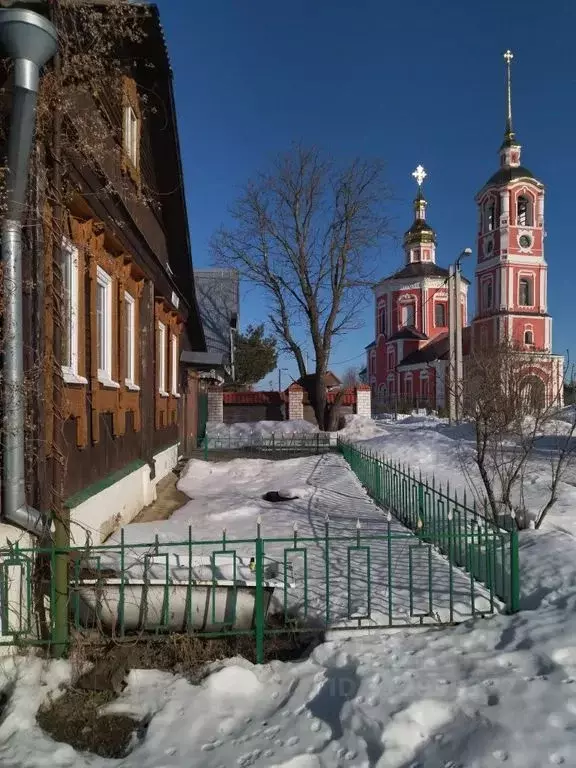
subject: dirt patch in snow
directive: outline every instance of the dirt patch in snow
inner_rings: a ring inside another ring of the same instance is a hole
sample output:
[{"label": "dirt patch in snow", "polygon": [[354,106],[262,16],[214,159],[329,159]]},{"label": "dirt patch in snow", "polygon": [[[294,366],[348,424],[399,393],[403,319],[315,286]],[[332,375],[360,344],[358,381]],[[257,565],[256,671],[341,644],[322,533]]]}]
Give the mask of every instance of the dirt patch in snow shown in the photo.
[{"label": "dirt patch in snow", "polygon": [[57,742],[63,742],[82,752],[90,752],[101,757],[119,759],[127,755],[144,735],[147,723],[119,713],[102,714],[101,708],[114,700],[117,695],[111,691],[92,691],[68,689],[60,696],[46,704],[38,710],[37,719],[39,726]]}]

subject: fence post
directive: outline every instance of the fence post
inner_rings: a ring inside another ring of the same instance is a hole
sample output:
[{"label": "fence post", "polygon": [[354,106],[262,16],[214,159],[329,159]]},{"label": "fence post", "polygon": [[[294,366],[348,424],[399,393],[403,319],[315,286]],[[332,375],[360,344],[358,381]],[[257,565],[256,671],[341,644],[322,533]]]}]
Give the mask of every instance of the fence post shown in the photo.
[{"label": "fence post", "polygon": [[203,440],[203,448],[204,460],[207,461],[208,459],[208,436],[206,435]]},{"label": "fence post", "polygon": [[510,533],[510,589],[509,610],[511,614],[520,611],[520,591],[519,568],[519,549],[518,532],[515,527]]},{"label": "fence post", "polygon": [[54,538],[51,577],[54,586],[52,592],[54,602],[52,606],[52,655],[57,658],[62,658],[66,654],[68,642],[68,619],[69,589],[68,570],[70,539],[69,510],[61,506],[61,513],[54,517]]},{"label": "fence post", "polygon": [[255,566],[256,584],[255,597],[256,601],[255,610],[255,630],[256,652],[256,660],[257,664],[264,664],[264,598],[263,575],[263,544],[261,536],[261,525],[258,521],[257,528],[257,532],[255,558]]}]

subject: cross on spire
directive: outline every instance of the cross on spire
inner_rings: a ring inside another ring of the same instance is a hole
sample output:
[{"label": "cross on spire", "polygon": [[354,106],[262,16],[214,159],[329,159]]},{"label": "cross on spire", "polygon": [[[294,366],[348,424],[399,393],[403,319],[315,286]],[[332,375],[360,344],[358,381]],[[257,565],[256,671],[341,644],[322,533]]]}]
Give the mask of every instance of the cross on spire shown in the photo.
[{"label": "cross on spire", "polygon": [[505,142],[508,146],[514,142],[515,136],[512,125],[512,115],[511,92],[511,63],[514,57],[513,53],[509,49],[502,55],[506,63],[506,83],[507,107],[505,133]]},{"label": "cross on spire", "polygon": [[420,188],[424,180],[427,176],[426,172],[422,165],[418,165],[412,175],[415,179],[417,183],[419,188]]}]

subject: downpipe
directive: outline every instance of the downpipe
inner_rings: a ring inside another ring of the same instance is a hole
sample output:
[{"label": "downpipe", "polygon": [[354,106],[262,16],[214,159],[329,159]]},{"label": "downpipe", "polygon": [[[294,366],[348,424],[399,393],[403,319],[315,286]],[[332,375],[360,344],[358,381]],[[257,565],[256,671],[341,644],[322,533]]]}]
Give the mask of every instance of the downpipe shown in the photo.
[{"label": "downpipe", "polygon": [[11,117],[7,151],[7,210],[1,226],[1,257],[3,266],[4,336],[2,383],[3,431],[2,516],[5,520],[38,536],[48,531],[48,521],[42,513],[28,505],[26,498],[25,471],[25,415],[26,403],[23,356],[22,244],[22,222],[25,214],[29,164],[34,137],[40,68],[57,52],[57,31],[47,19],[31,11],[9,9],[0,11],[0,48],[14,63],[14,74]]}]

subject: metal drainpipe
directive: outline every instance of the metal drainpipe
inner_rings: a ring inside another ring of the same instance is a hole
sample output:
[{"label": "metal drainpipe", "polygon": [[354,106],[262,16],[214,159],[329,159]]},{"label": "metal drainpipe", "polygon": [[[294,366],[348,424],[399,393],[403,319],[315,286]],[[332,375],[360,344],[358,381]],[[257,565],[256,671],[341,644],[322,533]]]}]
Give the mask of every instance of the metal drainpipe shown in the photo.
[{"label": "metal drainpipe", "polygon": [[2,515],[4,519],[38,535],[46,528],[46,520],[41,513],[28,505],[26,500],[24,438],[25,400],[24,383],[22,310],[22,222],[26,208],[26,195],[30,157],[33,144],[40,69],[57,51],[57,32],[49,20],[29,10],[6,9],[0,11],[0,47],[5,55],[13,60],[14,70],[11,119],[7,153],[7,208],[1,229],[1,255],[4,272],[4,357],[2,399],[4,435],[2,491]]}]

